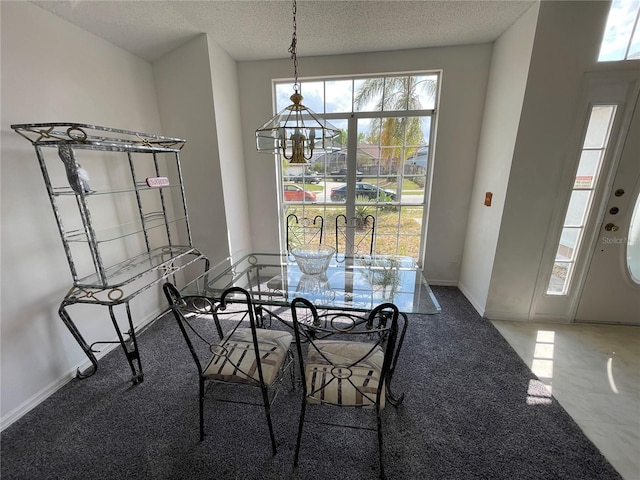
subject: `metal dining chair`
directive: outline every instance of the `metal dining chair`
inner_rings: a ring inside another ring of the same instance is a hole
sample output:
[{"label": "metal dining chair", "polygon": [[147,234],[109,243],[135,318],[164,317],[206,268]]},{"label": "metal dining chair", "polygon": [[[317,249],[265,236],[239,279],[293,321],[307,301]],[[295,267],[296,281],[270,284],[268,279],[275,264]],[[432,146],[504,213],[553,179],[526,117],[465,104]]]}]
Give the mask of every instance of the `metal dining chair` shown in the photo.
[{"label": "metal dining chair", "polygon": [[321,245],[323,240],[324,220],[321,215],[317,215],[313,218],[307,217],[298,218],[297,214],[289,214],[287,217],[286,242],[287,252],[293,248],[298,246]]},{"label": "metal dining chair", "polygon": [[[396,305],[389,303],[381,304],[368,314],[358,315],[353,313],[331,311],[320,314],[311,302],[303,298],[295,298],[291,305],[293,324],[303,392],[294,460],[294,466],[298,465],[299,454],[306,417],[307,407],[325,406],[358,408],[374,410],[376,418],[376,429],[359,424],[342,426],[370,430],[377,430],[380,477],[385,479],[383,456],[383,434],[381,413],[387,403],[386,388],[390,380],[391,367],[398,340],[398,323],[399,311]],[[325,413],[322,424],[328,421]]]},{"label": "metal dining chair", "polygon": [[273,455],[277,450],[271,416],[271,406],[285,377],[286,370],[290,370],[293,383],[293,355],[289,348],[292,340],[291,332],[258,328],[256,324],[255,311],[250,294],[240,287],[231,287],[223,292],[219,302],[200,296],[182,296],[172,283],[164,283],[163,289],[182,334],[186,342],[197,368],[199,385],[199,424],[200,440],[204,440],[204,405],[206,384],[217,385],[234,385],[261,390],[262,403],[255,402],[248,395],[238,400],[220,400],[263,406],[268,426]]},{"label": "metal dining chair", "polygon": [[343,214],[338,214],[335,220],[335,233],[336,255],[337,261],[344,260],[345,255],[362,254],[372,255],[374,248],[375,231],[376,225],[375,217],[369,214],[352,218],[348,218]]},{"label": "metal dining chair", "polygon": [[[307,217],[298,218],[297,214],[288,214],[286,224],[286,246],[288,256],[292,249],[298,247],[322,245],[324,228],[324,219],[321,215],[317,215],[313,218]],[[267,287],[270,291],[281,293],[285,291],[285,281],[280,274],[274,276],[268,280]]]}]

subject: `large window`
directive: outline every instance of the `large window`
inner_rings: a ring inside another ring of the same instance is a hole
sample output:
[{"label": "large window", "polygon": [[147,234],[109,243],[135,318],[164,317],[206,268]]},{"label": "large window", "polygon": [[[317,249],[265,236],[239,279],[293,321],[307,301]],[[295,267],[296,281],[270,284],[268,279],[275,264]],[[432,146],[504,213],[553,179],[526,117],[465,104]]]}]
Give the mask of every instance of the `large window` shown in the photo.
[{"label": "large window", "polygon": [[[290,165],[282,158],[281,171],[283,190],[283,219],[292,212],[299,217],[323,216],[325,220],[324,241],[329,244],[335,243],[335,218],[341,214],[349,218],[373,218],[375,222],[375,252],[379,254],[408,255],[420,261],[424,243],[424,229],[432,155],[434,115],[439,87],[439,74],[430,72],[365,78],[359,77],[316,80],[300,83],[303,103],[341,130],[341,147],[335,152],[315,155],[306,165]],[[289,81],[275,84],[276,107],[278,111],[289,105],[292,86]],[[302,200],[287,199],[285,193],[294,184],[313,195],[302,195]]]}]

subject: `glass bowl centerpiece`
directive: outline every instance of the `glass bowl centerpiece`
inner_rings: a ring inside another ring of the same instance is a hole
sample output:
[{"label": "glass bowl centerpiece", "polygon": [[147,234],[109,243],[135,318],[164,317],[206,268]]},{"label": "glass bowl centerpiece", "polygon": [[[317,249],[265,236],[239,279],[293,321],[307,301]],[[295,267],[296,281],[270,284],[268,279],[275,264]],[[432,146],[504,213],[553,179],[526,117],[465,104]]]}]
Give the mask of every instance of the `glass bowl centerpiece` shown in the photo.
[{"label": "glass bowl centerpiece", "polygon": [[306,275],[321,275],[325,274],[329,266],[331,259],[336,252],[334,247],[323,245],[319,245],[315,246],[301,246],[292,248],[290,252],[294,257],[302,273]]}]

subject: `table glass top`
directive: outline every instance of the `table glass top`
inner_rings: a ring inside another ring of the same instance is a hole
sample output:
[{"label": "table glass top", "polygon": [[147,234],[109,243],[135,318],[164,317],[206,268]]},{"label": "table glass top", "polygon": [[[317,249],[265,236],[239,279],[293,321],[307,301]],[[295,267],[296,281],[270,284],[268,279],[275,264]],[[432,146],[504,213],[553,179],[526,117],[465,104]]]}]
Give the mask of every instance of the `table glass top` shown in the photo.
[{"label": "table glass top", "polygon": [[234,286],[242,287],[250,292],[256,304],[279,306],[288,306],[295,297],[303,297],[311,301],[319,308],[361,311],[369,311],[381,303],[390,302],[396,304],[403,314],[436,314],[440,312],[439,305],[416,263],[411,257],[389,256],[333,256],[325,275],[304,275],[291,255],[271,253],[251,253],[229,258],[213,267],[180,290],[183,296],[196,295],[218,298],[225,289]]}]

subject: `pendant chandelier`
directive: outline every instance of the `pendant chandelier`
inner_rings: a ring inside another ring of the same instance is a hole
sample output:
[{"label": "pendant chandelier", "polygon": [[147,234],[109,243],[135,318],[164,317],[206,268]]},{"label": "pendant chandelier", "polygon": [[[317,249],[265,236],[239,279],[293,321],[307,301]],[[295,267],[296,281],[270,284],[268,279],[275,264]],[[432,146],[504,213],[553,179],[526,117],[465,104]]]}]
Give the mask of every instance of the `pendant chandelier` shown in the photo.
[{"label": "pendant chandelier", "polygon": [[293,103],[281,111],[256,131],[256,143],[258,152],[282,155],[291,164],[303,164],[312,159],[314,153],[323,153],[335,151],[334,144],[340,133],[338,129],[325,120],[320,118],[312,111],[301,103],[303,99],[298,81],[297,60],[297,52],[296,48],[297,38],[296,9],[296,1],[293,0],[293,32],[291,45],[289,49],[294,67],[294,92],[290,98]]}]

